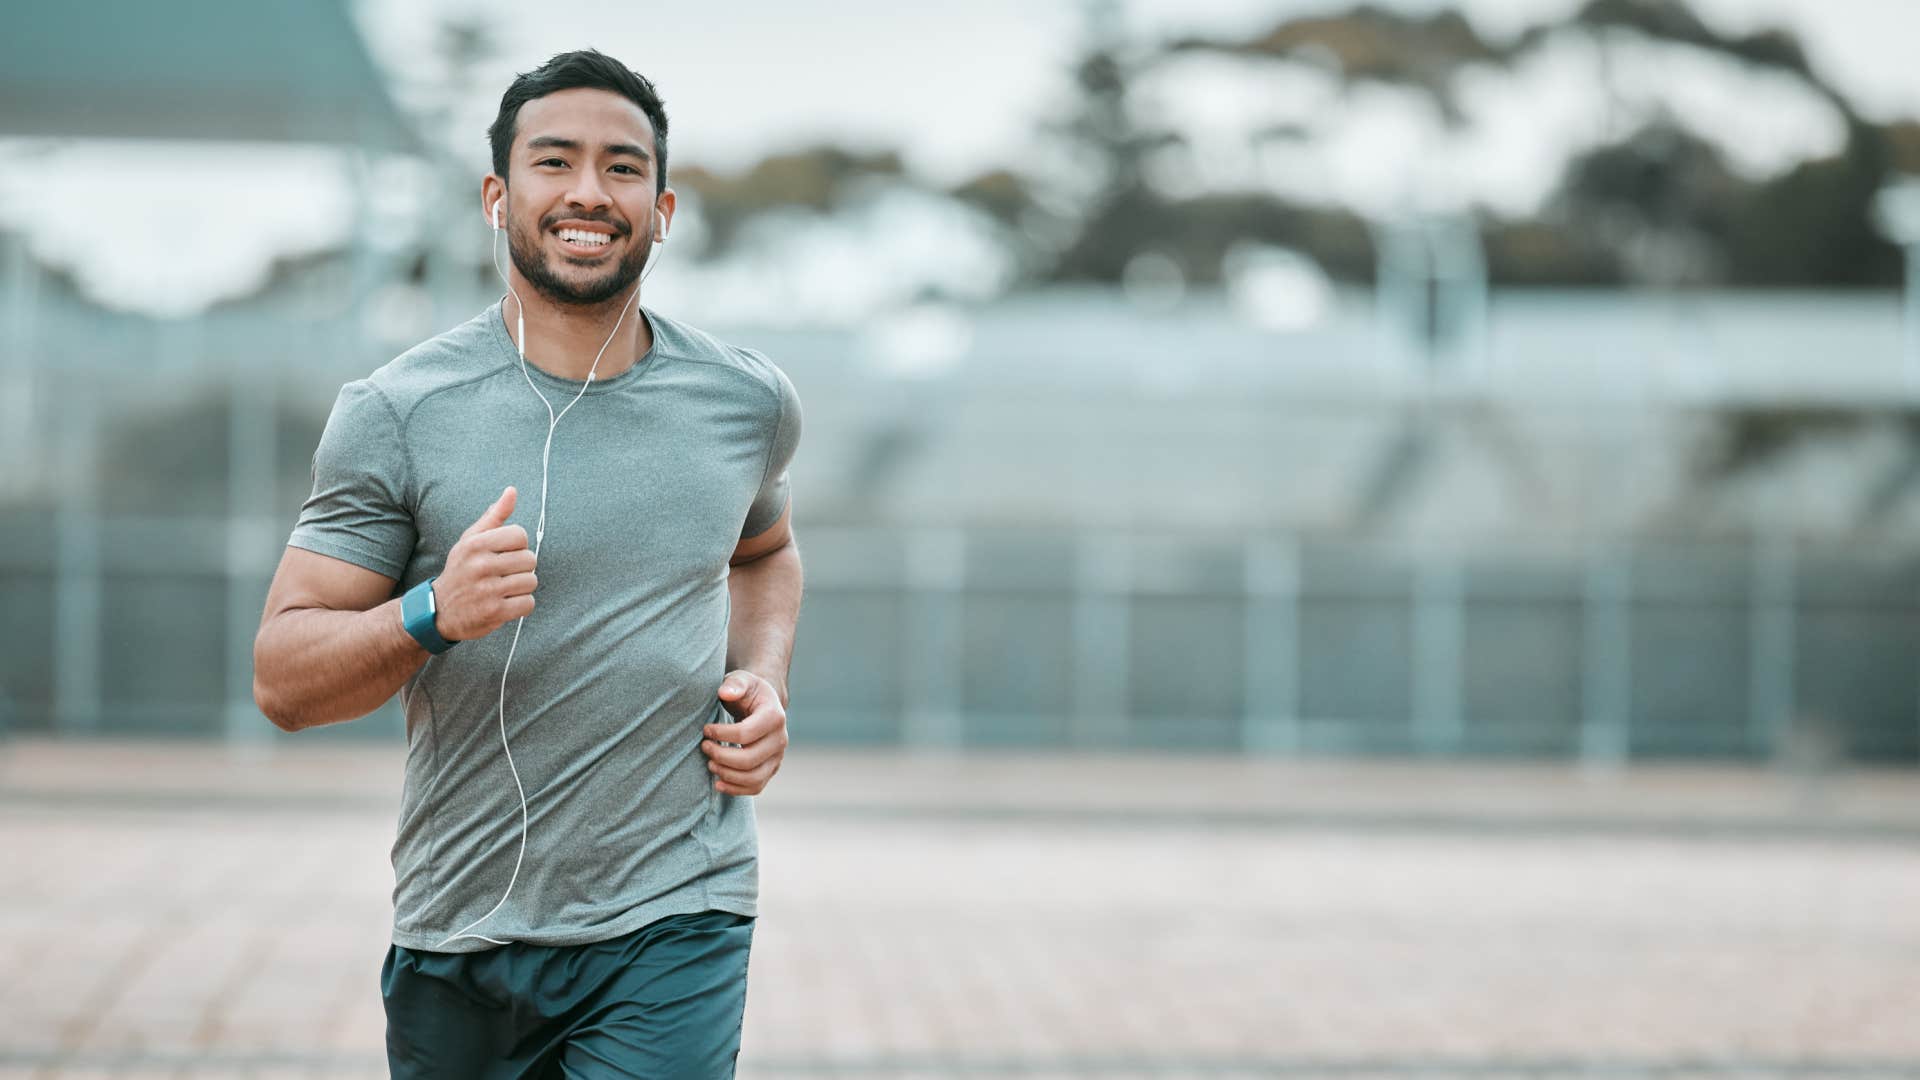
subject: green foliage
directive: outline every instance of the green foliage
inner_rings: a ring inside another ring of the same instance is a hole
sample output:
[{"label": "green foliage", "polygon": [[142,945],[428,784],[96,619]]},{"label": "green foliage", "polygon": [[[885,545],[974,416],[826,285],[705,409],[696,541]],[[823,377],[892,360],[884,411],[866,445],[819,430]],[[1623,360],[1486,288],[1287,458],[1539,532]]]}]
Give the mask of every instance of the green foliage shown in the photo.
[{"label": "green foliage", "polygon": [[[1798,40],[1785,30],[1769,29],[1744,37],[1722,36],[1704,23],[1683,0],[1591,0],[1570,19],[1571,24],[1595,29],[1620,28],[1635,30],[1649,37],[1698,47],[1794,74],[1839,103],[1843,100],[1815,73]],[[1526,40],[1533,43],[1553,28],[1551,24],[1531,32]]]},{"label": "green foliage", "polygon": [[[1837,108],[1849,132],[1843,151],[1760,181],[1739,174],[1716,144],[1667,120],[1656,120],[1613,143],[1592,147],[1569,162],[1543,213],[1531,220],[1484,219],[1483,238],[1490,274],[1501,284],[1602,286],[1634,283],[1792,287],[1888,285],[1901,279],[1901,255],[1873,228],[1872,201],[1893,170],[1920,173],[1920,123],[1872,124],[1814,70],[1798,40],[1783,30],[1721,35],[1681,0],[1590,0],[1570,16],[1538,25],[1506,43],[1488,40],[1458,11],[1412,15],[1365,3],[1348,11],[1288,19],[1243,40],[1186,38],[1130,47],[1113,8],[1095,6],[1089,43],[1073,66],[1075,99],[1046,132],[1088,178],[1082,190],[1042,201],[1036,178],[1010,166],[990,169],[946,192],[1000,222],[1030,276],[1061,281],[1118,282],[1134,257],[1150,252],[1172,258],[1193,282],[1218,281],[1225,253],[1242,240],[1303,249],[1340,280],[1368,282],[1375,271],[1368,223],[1342,208],[1301,205],[1258,192],[1181,199],[1148,183],[1149,160],[1182,137],[1177,131],[1142,127],[1129,106],[1130,87],[1142,73],[1168,58],[1197,51],[1327,64],[1348,84],[1370,81],[1416,88],[1430,94],[1448,121],[1461,120],[1452,97],[1453,80],[1465,65],[1510,65],[1557,33],[1627,33],[1713,52],[1795,77]],[[691,166],[676,172],[676,185],[697,192],[713,233],[712,253],[724,253],[752,215],[785,206],[827,211],[859,186],[878,178],[914,184],[897,156],[820,146],[770,157],[741,175],[723,175]]]},{"label": "green foliage", "polygon": [[1841,156],[1804,163],[1773,181],[1755,186],[1737,206],[1728,246],[1732,284],[1775,286],[1850,286],[1898,284],[1902,275],[1900,251],[1875,231],[1871,215],[1872,201],[1888,175],[1885,141],[1878,131],[1857,127],[1847,149]]},{"label": "green foliage", "polygon": [[801,208],[825,212],[859,184],[877,178],[904,178],[907,170],[896,152],[859,153],[832,146],[817,146],[765,158],[743,173],[728,176],[696,165],[674,169],[673,186],[697,193],[710,235],[708,254],[722,254],[736,241],[740,227],[753,215],[776,208]]},{"label": "green foliage", "polygon": [[1051,274],[1057,281],[1118,282],[1130,260],[1146,251],[1172,258],[1189,281],[1205,284],[1219,281],[1225,255],[1236,244],[1253,241],[1312,252],[1330,275],[1353,282],[1370,282],[1374,271],[1373,243],[1364,219],[1342,209],[1300,207],[1261,195],[1212,195],[1188,199],[1165,199],[1142,187],[1110,202],[1079,231],[1077,238],[1060,256]]},{"label": "green foliage", "polygon": [[1500,285],[1536,286],[1546,284],[1580,287],[1617,286],[1626,278],[1619,254],[1590,237],[1556,224],[1540,221],[1509,221],[1493,219],[1483,224],[1482,237],[1491,282]]},{"label": "green foliage", "polygon": [[1421,17],[1364,4],[1346,13],[1288,19],[1254,38],[1237,42],[1190,38],[1169,43],[1166,52],[1211,51],[1286,59],[1329,58],[1347,82],[1371,81],[1412,86],[1430,92],[1450,121],[1460,119],[1451,94],[1452,75],[1463,65],[1479,62],[1505,62],[1507,51],[1483,39],[1465,17],[1454,11],[1442,11]]},{"label": "green foliage", "polygon": [[1033,193],[1028,182],[1011,170],[999,168],[978,175],[951,189],[949,194],[960,201],[986,213],[1004,225],[1017,228],[1023,226],[1025,217],[1034,207]]}]

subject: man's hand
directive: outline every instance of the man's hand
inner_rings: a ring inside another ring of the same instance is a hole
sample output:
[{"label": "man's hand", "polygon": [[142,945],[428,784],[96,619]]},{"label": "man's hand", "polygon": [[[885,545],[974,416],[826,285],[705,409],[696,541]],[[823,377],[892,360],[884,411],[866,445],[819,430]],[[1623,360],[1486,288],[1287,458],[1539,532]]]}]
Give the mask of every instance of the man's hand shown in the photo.
[{"label": "man's hand", "polygon": [[518,493],[509,485],[498,500],[461,534],[434,583],[437,629],[447,641],[469,640],[486,636],[506,622],[528,615],[534,608],[536,556],[529,550],[526,530],[518,524],[505,524],[514,509]]},{"label": "man's hand", "polygon": [[[727,711],[737,718],[734,723],[705,725],[701,749],[709,758],[709,769],[715,778],[715,790],[732,795],[758,795],[779,768],[788,743],[785,709],[774,686],[767,679],[745,670],[734,670],[723,679],[717,695]],[[723,746],[722,742],[739,744],[735,747]]]}]

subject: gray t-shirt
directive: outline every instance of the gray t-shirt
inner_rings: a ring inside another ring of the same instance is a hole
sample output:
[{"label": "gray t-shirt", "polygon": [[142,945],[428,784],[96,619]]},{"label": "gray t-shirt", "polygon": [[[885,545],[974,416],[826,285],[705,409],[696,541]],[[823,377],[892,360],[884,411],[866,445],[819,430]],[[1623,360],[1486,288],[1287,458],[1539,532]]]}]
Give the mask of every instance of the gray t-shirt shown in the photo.
[{"label": "gray t-shirt", "polygon": [[[730,719],[716,699],[727,647],[729,558],[739,541],[774,525],[788,502],[787,467],[799,439],[800,406],[789,380],[764,357],[648,311],[652,350],[625,372],[591,384],[553,433],[536,609],[524,621],[505,684],[505,732],[528,804],[526,856],[505,906],[472,931],[494,939],[567,946],[617,937],[667,915],[713,910],[756,915],[757,848],[751,799],[715,793],[700,744],[702,725]],[[521,364],[497,305],[341,389],[313,461],[314,486],[288,543],[396,578],[395,595],[440,572],[451,546],[509,484],[519,493],[512,520],[534,535],[549,414],[528,384],[528,375],[560,412],[583,385]],[[508,887],[520,846],[521,803],[501,742],[502,670],[515,629],[512,623],[430,659],[401,690],[409,748],[393,862],[396,875],[394,944],[428,950],[493,908]],[[479,951],[492,945],[465,937],[442,951]]]}]

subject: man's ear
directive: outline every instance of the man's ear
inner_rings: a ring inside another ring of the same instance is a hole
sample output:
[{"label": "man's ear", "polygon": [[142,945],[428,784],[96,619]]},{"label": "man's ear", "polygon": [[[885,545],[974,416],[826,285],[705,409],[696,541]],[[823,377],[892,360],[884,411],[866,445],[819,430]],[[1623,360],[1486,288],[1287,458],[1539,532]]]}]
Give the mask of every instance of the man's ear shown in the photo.
[{"label": "man's ear", "polygon": [[676,193],[670,188],[666,188],[656,197],[655,212],[658,216],[656,240],[665,240],[670,231],[677,202]]},{"label": "man's ear", "polygon": [[[505,201],[507,193],[506,182],[496,175],[490,173],[482,180],[481,201],[482,215],[489,228],[504,228],[507,208]],[[499,216],[496,221],[496,210]]]}]

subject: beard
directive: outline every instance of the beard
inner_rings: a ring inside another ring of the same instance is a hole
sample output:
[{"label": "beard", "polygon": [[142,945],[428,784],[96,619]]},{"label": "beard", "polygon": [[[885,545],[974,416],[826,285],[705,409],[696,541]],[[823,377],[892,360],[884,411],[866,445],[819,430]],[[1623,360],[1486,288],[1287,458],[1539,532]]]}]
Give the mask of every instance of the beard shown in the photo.
[{"label": "beard", "polygon": [[[613,265],[584,280],[559,274],[544,247],[545,225],[537,236],[510,222],[507,230],[510,259],[523,277],[542,295],[555,302],[575,306],[593,306],[603,304],[625,291],[640,275],[651,253],[652,242],[632,245],[628,253]],[[631,237],[631,229],[616,233],[621,238]],[[582,266],[563,256],[558,261]]]}]

